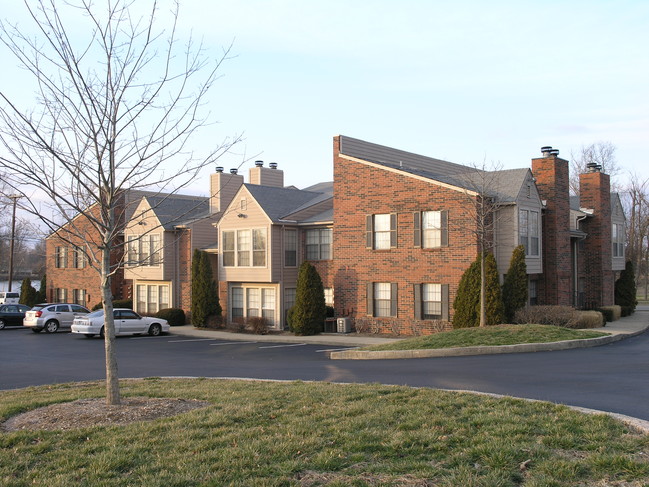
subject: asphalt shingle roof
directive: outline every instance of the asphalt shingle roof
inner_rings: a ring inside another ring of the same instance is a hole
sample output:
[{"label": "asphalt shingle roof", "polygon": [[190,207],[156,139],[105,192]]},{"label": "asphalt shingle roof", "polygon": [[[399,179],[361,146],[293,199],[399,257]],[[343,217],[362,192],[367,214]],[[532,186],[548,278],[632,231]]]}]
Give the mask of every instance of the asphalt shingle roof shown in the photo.
[{"label": "asphalt shingle roof", "polygon": [[291,188],[282,188],[249,184],[245,184],[245,186],[272,221],[276,222],[281,220],[286,216],[296,212],[298,210],[307,207],[332,197],[324,193],[302,190]]}]

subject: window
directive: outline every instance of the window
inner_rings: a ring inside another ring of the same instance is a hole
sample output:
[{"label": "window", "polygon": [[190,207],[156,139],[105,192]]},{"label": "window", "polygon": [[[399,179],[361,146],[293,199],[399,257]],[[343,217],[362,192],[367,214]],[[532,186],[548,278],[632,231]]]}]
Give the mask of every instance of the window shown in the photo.
[{"label": "window", "polygon": [[67,264],[68,250],[67,248],[62,246],[57,246],[55,252],[55,268],[67,268]]},{"label": "window", "polygon": [[158,266],[161,262],[161,238],[160,234],[149,234],[145,235],[127,235],[127,261],[130,266]]},{"label": "window", "polygon": [[244,305],[243,292],[243,288],[232,288],[231,297],[231,301],[232,305],[231,308],[232,320],[244,316],[243,309]]},{"label": "window", "polygon": [[136,311],[143,314],[152,314],[158,312],[159,310],[168,308],[171,306],[170,299],[170,286],[167,284],[138,284],[136,287]]},{"label": "window", "polygon": [[239,267],[266,267],[266,261],[267,242],[266,233],[266,228],[252,230],[248,229],[233,231],[224,231],[222,234],[222,258],[223,266],[228,267],[238,266]]},{"label": "window", "polygon": [[244,286],[242,287],[232,287],[230,294],[230,302],[231,316],[234,321],[237,318],[262,317],[266,319],[269,324],[273,325],[275,321],[276,299],[276,292],[275,288],[261,287],[252,287]]},{"label": "window", "polygon": [[235,233],[232,231],[228,231],[223,233],[222,238],[222,250],[221,248],[223,262],[223,266],[235,266]]},{"label": "window", "polygon": [[73,302],[80,305],[85,306],[86,304],[86,291],[82,289],[74,289],[73,292]]},{"label": "window", "polygon": [[424,211],[413,213],[414,227],[414,246],[425,248],[436,248],[448,246],[448,211]]},{"label": "window", "polygon": [[73,264],[74,268],[82,269],[85,268],[86,264],[86,257],[82,249],[77,247],[73,250]]},{"label": "window", "polygon": [[537,281],[535,280],[529,280],[528,284],[528,288],[529,302],[530,306],[534,306],[538,304],[537,293]]},{"label": "window", "polygon": [[368,315],[376,317],[397,317],[397,283],[369,283],[367,287],[367,297]]},{"label": "window", "polygon": [[56,302],[64,303],[67,302],[67,289],[60,288],[56,288],[55,291],[55,296]]},{"label": "window", "polygon": [[253,239],[253,266],[258,267],[266,267],[266,229],[256,229],[252,231]]},{"label": "window", "polygon": [[397,247],[397,214],[378,214],[374,215],[367,215],[366,220],[366,247],[376,249],[388,249]]},{"label": "window", "polygon": [[424,283],[414,285],[415,309],[415,319],[432,320],[449,320],[449,287],[445,284]]},{"label": "window", "polygon": [[297,264],[297,230],[285,230],[284,235],[284,250],[285,260],[284,265],[288,267],[295,267]]},{"label": "window", "polygon": [[624,257],[624,243],[625,237],[624,230],[624,226],[619,224],[612,224],[612,240],[613,244],[612,251],[612,257]]},{"label": "window", "polygon": [[334,305],[334,292],[333,288],[324,288],[325,305],[333,307]]},{"label": "window", "polygon": [[325,229],[311,229],[306,231],[306,260],[331,260],[331,252],[332,228],[327,228]]},{"label": "window", "polygon": [[540,248],[539,241],[539,214],[537,211],[525,210],[520,210],[519,215],[519,244],[525,246],[525,256],[539,256]]}]

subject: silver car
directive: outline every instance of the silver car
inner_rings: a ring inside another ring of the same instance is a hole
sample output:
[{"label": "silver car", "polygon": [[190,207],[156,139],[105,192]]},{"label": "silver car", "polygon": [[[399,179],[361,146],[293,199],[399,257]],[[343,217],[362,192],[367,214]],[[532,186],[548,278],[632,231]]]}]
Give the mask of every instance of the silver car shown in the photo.
[{"label": "silver car", "polygon": [[38,333],[44,330],[48,333],[54,333],[60,329],[70,329],[72,323],[76,317],[90,313],[89,309],[77,304],[51,303],[39,304],[35,306],[30,310],[26,312],[23,325],[31,328],[33,332]]}]

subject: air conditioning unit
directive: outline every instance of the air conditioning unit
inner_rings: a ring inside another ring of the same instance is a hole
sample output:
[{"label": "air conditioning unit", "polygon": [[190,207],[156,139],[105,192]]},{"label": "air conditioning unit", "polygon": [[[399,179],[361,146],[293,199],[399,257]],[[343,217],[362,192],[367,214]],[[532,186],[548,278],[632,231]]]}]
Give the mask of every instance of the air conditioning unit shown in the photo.
[{"label": "air conditioning unit", "polygon": [[337,332],[340,333],[350,333],[351,331],[351,322],[350,318],[346,317],[341,317],[343,318],[337,318]]}]

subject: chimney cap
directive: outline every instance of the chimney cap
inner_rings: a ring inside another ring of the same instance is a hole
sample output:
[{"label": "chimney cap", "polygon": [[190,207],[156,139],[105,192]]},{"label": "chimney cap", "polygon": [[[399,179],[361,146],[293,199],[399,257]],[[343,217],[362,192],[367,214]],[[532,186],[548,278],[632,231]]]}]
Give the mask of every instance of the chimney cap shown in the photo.
[{"label": "chimney cap", "polygon": [[216,172],[219,173],[223,173],[224,168],[221,166],[217,166],[216,168]]},{"label": "chimney cap", "polygon": [[277,169],[278,164],[275,162],[271,162],[269,165],[270,168],[273,169]]},{"label": "chimney cap", "polygon": [[555,156],[559,155],[559,149],[551,149],[550,152],[551,155]]},{"label": "chimney cap", "polygon": [[238,169],[236,168],[231,168],[230,170],[230,174],[236,175],[238,173]]},{"label": "chimney cap", "polygon": [[256,161],[255,162],[255,166],[258,167],[262,167],[264,163],[263,160],[258,160]]}]

